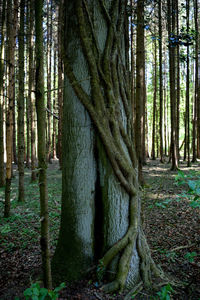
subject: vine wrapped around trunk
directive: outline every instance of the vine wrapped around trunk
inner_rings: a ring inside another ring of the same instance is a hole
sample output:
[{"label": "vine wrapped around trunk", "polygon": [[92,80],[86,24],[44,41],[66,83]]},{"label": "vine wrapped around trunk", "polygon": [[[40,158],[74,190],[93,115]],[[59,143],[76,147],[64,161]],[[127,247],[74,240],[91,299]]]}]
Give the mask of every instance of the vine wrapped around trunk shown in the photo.
[{"label": "vine wrapped around trunk", "polygon": [[107,292],[122,291],[125,287],[129,289],[137,285],[140,280],[148,287],[151,283],[151,274],[161,276],[161,271],[157,269],[151,257],[149,248],[143,232],[140,215],[140,203],[137,160],[132,138],[133,134],[129,72],[128,68],[127,37],[127,0],[97,1],[76,0],[72,4],[70,0],[63,3],[64,21],[62,50],[65,73],[65,82],[63,116],[63,152],[68,154],[63,156],[63,180],[61,225],[58,243],[53,260],[54,273],[58,276],[70,280],[76,280],[84,275],[96,260],[99,259],[98,274],[101,280],[104,274],[108,275],[109,283],[102,287]]}]

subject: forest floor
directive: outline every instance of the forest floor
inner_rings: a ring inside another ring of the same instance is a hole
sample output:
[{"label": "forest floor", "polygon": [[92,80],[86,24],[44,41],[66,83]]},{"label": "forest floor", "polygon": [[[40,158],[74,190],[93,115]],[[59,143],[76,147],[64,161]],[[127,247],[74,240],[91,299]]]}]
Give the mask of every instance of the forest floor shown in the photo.
[{"label": "forest floor", "polygon": [[[154,259],[162,268],[166,274],[176,285],[172,285],[173,291],[170,297],[176,300],[200,300],[200,206],[196,194],[200,193],[200,163],[192,164],[192,168],[186,168],[185,164],[181,163],[180,168],[185,174],[184,178],[182,173],[171,172],[169,164],[161,164],[157,161],[149,161],[144,168],[145,185],[142,191],[143,197],[143,208],[145,219],[144,228]],[[41,271],[41,264],[39,240],[39,196],[37,183],[30,183],[30,170],[26,169],[25,176],[26,199],[25,203],[17,203],[17,186],[18,180],[16,167],[14,169],[15,177],[12,182],[12,213],[10,218],[3,220],[3,207],[4,189],[0,189],[0,300],[24,299],[23,291],[39,278]],[[61,181],[61,172],[56,161],[48,167],[48,186],[50,219],[51,251],[54,252],[58,234],[60,215]],[[98,288],[95,279],[89,278],[88,280],[82,281],[67,287],[61,291],[59,299],[79,300],[112,299],[124,299],[125,295],[104,295]],[[156,291],[143,290],[133,299],[170,299],[168,298],[160,298]],[[165,292],[161,286],[158,290]],[[199,185],[199,189],[195,186],[195,182]]]}]

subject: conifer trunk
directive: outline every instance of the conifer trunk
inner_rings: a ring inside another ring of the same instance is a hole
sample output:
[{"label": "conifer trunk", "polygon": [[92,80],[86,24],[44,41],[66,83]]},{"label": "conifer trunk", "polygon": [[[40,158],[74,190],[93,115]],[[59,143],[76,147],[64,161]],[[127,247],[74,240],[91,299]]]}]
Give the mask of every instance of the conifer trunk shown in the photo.
[{"label": "conifer trunk", "polygon": [[4,126],[4,117],[3,119],[4,112],[3,97],[4,79],[3,81],[4,75],[4,69],[5,71],[4,62],[4,54],[5,48],[4,50],[5,44],[4,38],[5,36],[5,26],[6,6],[6,0],[3,0],[1,16],[1,35],[0,54],[0,187],[3,187],[5,183],[4,164],[4,132],[3,134]]},{"label": "conifer trunk", "polygon": [[8,66],[8,76],[9,80],[8,85],[8,101],[6,117],[6,154],[7,158],[6,165],[6,175],[5,198],[5,202],[4,217],[10,217],[10,204],[11,182],[12,173],[13,139],[13,114],[14,106],[13,108],[14,100],[14,88],[15,79],[14,60],[15,48],[16,30],[16,26],[18,7],[18,1],[16,0],[14,2],[14,8],[11,0],[7,0],[7,36],[8,40],[7,49],[7,58],[9,63]]},{"label": "conifer trunk", "polygon": [[24,143],[25,145],[24,136],[24,20],[25,4],[25,0],[21,0],[20,5],[20,23],[19,38],[18,36],[19,42],[19,85],[18,106],[18,167],[19,175],[18,196],[18,201],[22,202],[25,200],[24,197],[24,147],[25,149]]},{"label": "conifer trunk", "polygon": [[45,117],[46,115],[44,97],[44,85],[43,46],[43,17],[42,13],[43,7],[43,0],[38,0],[35,3],[35,24],[36,40],[35,44],[36,60],[36,103],[37,119],[38,141],[38,156],[39,178],[40,200],[40,210],[41,232],[41,238],[40,240],[42,256],[43,278],[44,286],[50,290],[52,286],[51,271],[50,259],[49,238],[49,229],[48,206],[47,181],[46,168],[47,170],[46,159],[46,150],[45,127]]}]

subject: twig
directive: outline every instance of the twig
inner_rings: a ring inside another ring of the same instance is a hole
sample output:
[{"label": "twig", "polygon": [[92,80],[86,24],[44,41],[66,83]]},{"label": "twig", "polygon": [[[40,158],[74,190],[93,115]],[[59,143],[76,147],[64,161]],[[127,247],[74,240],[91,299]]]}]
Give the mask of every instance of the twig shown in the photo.
[{"label": "twig", "polygon": [[185,245],[186,246],[181,246],[174,248],[170,249],[169,251],[171,252],[183,249],[189,248],[196,245],[194,242],[193,244]]}]

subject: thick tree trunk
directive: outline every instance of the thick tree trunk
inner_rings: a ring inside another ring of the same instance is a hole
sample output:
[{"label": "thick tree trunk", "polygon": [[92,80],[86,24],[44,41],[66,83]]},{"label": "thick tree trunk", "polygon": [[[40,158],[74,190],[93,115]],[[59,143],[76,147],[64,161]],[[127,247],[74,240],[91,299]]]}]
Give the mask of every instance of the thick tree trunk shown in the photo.
[{"label": "thick tree trunk", "polygon": [[25,4],[25,0],[21,0],[20,5],[20,23],[19,38],[18,36],[19,42],[19,84],[18,105],[18,166],[19,176],[18,195],[18,201],[23,202],[24,200],[24,147],[25,149],[24,144],[25,143],[24,138],[24,18]]},{"label": "thick tree trunk", "polygon": [[44,84],[43,47],[43,28],[42,24],[43,20],[42,12],[43,6],[43,0],[38,0],[35,3],[35,24],[36,40],[35,44],[36,58],[36,104],[37,118],[38,140],[38,155],[39,177],[40,201],[41,234],[41,238],[40,242],[41,246],[42,258],[43,276],[44,286],[50,290],[52,286],[51,271],[50,259],[49,238],[49,229],[48,206],[48,201],[47,184],[46,171],[47,167],[46,162],[46,151],[45,128],[45,114],[46,116],[44,97]]},{"label": "thick tree trunk", "polygon": [[[58,243],[53,261],[54,276],[71,280],[76,280],[84,277],[90,267],[100,258],[97,274],[100,280],[112,270],[111,282],[102,288],[109,293],[118,290],[122,290],[125,286],[130,288],[142,280],[147,286],[151,283],[150,274],[152,270],[160,274],[150,256],[150,252],[143,233],[140,216],[140,198],[138,192],[137,163],[135,150],[132,143],[131,125],[128,121],[132,115],[131,96],[127,88],[129,72],[126,67],[124,32],[126,27],[124,18],[126,5],[126,1],[109,1],[105,2],[75,0],[77,1],[65,1],[63,9],[64,14],[63,53],[65,72],[65,78],[63,118],[63,165],[62,206],[61,225]],[[88,33],[93,39],[88,39]]]}]

